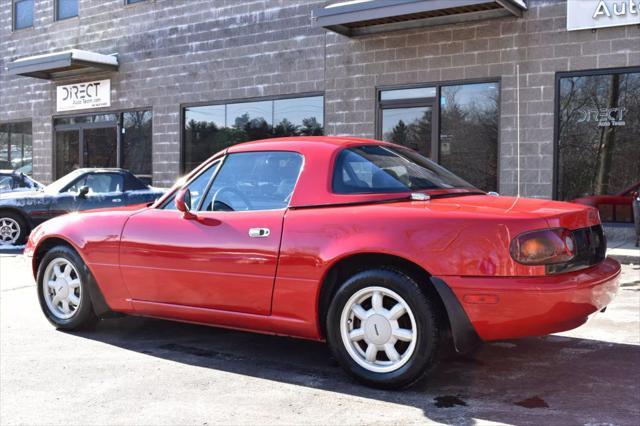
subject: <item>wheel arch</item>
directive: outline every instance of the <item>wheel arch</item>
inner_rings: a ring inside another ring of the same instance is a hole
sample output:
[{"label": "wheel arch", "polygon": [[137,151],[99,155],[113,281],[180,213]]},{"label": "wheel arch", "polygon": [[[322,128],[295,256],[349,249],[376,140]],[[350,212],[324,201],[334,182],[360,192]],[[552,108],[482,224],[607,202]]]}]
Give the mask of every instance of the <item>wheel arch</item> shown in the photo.
[{"label": "wheel arch", "polygon": [[66,239],[59,236],[51,236],[39,242],[33,253],[32,264],[32,269],[34,277],[37,281],[38,270],[43,259],[48,251],[57,246],[64,246],[75,252],[82,260],[87,274],[89,278],[88,287],[91,300],[94,312],[98,317],[103,317],[111,311],[100,289],[95,280],[94,276],[89,267],[81,252],[73,243]]},{"label": "wheel arch", "polygon": [[14,213],[20,216],[25,222],[27,226],[29,232],[32,228],[33,230],[33,225],[34,225],[31,219],[27,213],[21,209],[17,207],[11,206],[0,206],[0,216],[3,212],[7,212]]},{"label": "wheel arch", "polygon": [[374,268],[394,268],[407,275],[417,282],[437,304],[446,317],[446,309],[440,296],[431,282],[431,274],[418,264],[400,256],[390,254],[371,252],[349,254],[336,261],[324,275],[317,300],[318,323],[322,337],[326,337],[326,327],[325,322],[330,302],[341,284],[349,277],[362,270]]},{"label": "wheel arch", "polygon": [[431,299],[435,302],[442,320],[451,334],[456,351],[462,353],[470,352],[479,344],[480,340],[462,306],[460,302],[445,282],[439,278],[433,276],[424,268],[412,261],[397,255],[371,252],[354,254],[341,258],[330,267],[321,283],[317,306],[319,330],[323,339],[326,335],[326,319],[329,306],[334,295],[342,283],[350,276],[364,269],[377,268],[393,268],[405,274],[418,283]]}]

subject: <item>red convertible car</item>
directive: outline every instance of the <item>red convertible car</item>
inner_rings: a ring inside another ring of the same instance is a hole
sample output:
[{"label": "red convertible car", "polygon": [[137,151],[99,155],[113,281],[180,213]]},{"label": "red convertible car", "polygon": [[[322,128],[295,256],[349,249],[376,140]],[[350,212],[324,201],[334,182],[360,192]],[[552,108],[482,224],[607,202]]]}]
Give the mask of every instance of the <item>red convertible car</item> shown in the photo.
[{"label": "red convertible car", "polygon": [[421,378],[434,364],[441,349],[451,340],[458,351],[469,351],[477,342],[548,334],[575,328],[610,303],[618,288],[619,263],[605,257],[606,244],[596,208],[560,202],[488,195],[431,161],[404,147],[366,139],[327,137],[299,137],[252,142],[233,146],[209,159],[161,199],[144,209],[99,211],[72,214],[49,220],[32,231],[25,252],[31,258],[42,310],[51,323],[66,331],[90,325],[109,311],[327,341],[340,364],[356,378],[368,384],[388,388],[406,387]]}]

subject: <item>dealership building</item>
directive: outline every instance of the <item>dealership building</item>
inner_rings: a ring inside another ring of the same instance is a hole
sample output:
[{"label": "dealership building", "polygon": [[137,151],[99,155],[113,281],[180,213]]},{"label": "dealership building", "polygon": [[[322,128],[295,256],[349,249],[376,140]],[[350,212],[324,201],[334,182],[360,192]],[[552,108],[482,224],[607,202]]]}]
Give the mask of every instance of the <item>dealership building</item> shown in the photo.
[{"label": "dealership building", "polygon": [[[594,194],[615,194],[640,180],[640,0],[380,0],[322,1],[306,0],[6,0],[0,7],[0,168],[17,168],[47,183],[78,167],[125,167],[157,186],[168,186],[213,153],[235,143],[275,136],[318,135],[347,135],[388,140],[411,147],[486,191],[567,200]],[[630,211],[611,211],[609,220],[630,221]]]}]

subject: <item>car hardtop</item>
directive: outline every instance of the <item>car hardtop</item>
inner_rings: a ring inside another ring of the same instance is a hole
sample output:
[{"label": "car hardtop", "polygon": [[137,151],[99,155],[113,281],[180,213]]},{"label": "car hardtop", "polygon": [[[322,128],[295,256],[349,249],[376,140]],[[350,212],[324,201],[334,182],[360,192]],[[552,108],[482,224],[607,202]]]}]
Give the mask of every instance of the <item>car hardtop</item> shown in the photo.
[{"label": "car hardtop", "polygon": [[[274,138],[240,143],[227,148],[215,154],[183,178],[169,191],[152,206],[158,208],[162,206],[172,197],[178,189],[191,180],[216,161],[230,154],[235,154],[253,152],[285,151],[299,153],[304,157],[304,163],[292,196],[289,203],[289,208],[301,208],[381,202],[405,199],[409,199],[411,191],[380,193],[354,193],[346,194],[334,192],[332,186],[333,172],[336,158],[345,149],[363,146],[386,146],[406,150],[406,147],[393,143],[365,138],[342,136],[296,136],[290,137]],[[459,189],[452,189],[449,193],[465,193],[470,191]],[[443,192],[436,189],[435,193]],[[474,188],[475,192],[482,192]]]},{"label": "car hardtop", "polygon": [[138,190],[146,190],[150,189],[149,186],[140,181],[135,175],[128,170],[120,168],[78,168],[69,173],[75,173],[77,176],[65,186],[61,188],[58,192],[61,193],[66,191],[84,177],[89,174],[119,174],[123,176],[123,184],[124,186],[123,191]]}]

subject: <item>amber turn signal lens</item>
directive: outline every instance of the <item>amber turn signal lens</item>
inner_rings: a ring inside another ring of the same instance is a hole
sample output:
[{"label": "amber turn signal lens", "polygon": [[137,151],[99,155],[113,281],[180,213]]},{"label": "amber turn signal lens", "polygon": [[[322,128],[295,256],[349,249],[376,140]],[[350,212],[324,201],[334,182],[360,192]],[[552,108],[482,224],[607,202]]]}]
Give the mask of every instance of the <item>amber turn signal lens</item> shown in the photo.
[{"label": "amber turn signal lens", "polygon": [[527,232],[519,235],[511,241],[510,252],[513,259],[520,263],[530,265],[540,265],[562,263],[571,260],[575,254],[575,242],[569,230],[562,228],[549,229]]}]

